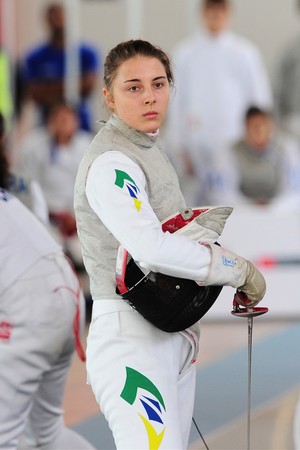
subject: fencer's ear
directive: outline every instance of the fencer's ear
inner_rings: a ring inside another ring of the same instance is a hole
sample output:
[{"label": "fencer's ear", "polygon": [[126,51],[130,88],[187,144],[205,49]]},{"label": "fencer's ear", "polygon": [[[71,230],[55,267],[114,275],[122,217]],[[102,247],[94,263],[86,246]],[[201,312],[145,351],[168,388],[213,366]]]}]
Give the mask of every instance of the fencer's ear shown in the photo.
[{"label": "fencer's ear", "polygon": [[104,97],[105,101],[106,104],[109,109],[113,110],[115,106],[114,100],[112,95],[110,91],[106,88],[105,87],[102,89],[102,93]]}]

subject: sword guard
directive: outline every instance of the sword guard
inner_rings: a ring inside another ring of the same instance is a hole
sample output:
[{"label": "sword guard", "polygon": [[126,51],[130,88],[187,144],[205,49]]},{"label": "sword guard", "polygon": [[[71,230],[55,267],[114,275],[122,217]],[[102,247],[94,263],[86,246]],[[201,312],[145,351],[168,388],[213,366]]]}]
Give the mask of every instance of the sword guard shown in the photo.
[{"label": "sword guard", "polygon": [[249,318],[259,316],[264,314],[268,312],[268,308],[266,307],[251,307],[253,308],[241,307],[234,299],[233,304],[233,309],[231,312],[231,314],[238,317],[242,317]]}]

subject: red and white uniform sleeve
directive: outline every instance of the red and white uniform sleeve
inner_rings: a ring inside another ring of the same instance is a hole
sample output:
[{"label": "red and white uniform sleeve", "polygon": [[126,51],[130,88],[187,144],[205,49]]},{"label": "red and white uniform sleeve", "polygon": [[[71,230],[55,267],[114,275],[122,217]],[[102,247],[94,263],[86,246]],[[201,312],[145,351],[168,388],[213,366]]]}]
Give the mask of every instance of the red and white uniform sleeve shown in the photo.
[{"label": "red and white uniform sleeve", "polygon": [[118,241],[122,244],[141,267],[156,272],[178,277],[203,281],[207,278],[211,259],[210,252],[208,248],[195,242],[184,236],[162,232],[161,224],[149,203],[146,191],[146,180],[143,172],[135,162],[125,155],[117,151],[110,151],[99,156],[92,164],[89,171],[86,184],[86,194],[90,205],[93,210]]}]

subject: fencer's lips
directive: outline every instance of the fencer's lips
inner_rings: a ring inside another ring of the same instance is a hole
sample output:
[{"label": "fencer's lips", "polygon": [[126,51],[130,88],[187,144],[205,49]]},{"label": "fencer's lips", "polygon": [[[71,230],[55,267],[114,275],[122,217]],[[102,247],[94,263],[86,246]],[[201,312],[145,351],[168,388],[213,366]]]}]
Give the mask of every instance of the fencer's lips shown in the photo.
[{"label": "fencer's lips", "polygon": [[150,111],[146,113],[145,112],[144,117],[151,118],[156,118],[158,115],[159,114],[155,111]]}]

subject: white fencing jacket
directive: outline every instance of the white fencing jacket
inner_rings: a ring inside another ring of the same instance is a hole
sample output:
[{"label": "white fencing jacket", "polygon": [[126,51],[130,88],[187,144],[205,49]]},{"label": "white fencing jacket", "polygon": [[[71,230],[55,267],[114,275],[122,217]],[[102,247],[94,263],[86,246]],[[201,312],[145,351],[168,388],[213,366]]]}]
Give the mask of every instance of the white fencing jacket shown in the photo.
[{"label": "white fencing jacket", "polygon": [[15,197],[0,187],[0,268],[0,293],[4,292],[21,275],[41,258],[47,255],[63,252],[61,248],[51,236],[43,224]]},{"label": "white fencing jacket", "polygon": [[175,50],[173,56],[175,87],[170,103],[169,113],[166,128],[166,133],[173,149],[185,150],[190,153],[199,152],[199,145],[207,146],[211,149],[235,141],[240,138],[243,130],[244,115],[248,107],[254,104],[258,106],[270,108],[272,104],[272,98],[271,89],[265,67],[258,49],[249,41],[227,30],[216,37],[204,32],[200,33],[181,42]]}]

